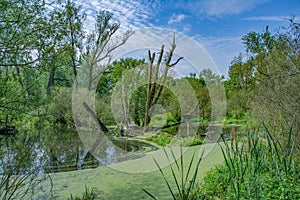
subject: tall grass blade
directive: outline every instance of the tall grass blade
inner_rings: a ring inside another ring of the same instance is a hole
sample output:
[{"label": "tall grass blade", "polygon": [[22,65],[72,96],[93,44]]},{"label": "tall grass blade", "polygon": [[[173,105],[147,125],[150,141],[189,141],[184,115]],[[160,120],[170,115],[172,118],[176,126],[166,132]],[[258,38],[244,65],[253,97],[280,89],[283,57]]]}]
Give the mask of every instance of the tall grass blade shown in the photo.
[{"label": "tall grass blade", "polygon": [[[200,158],[197,163],[196,166],[196,168],[191,182],[188,189],[187,190],[187,194],[189,194],[194,186],[195,186],[195,184],[198,172],[199,166],[203,158],[204,152],[203,150],[200,157]],[[194,153],[193,156],[195,155]],[[192,166],[192,163],[191,164]],[[187,175],[188,177],[188,174]]]},{"label": "tall grass blade", "polygon": [[142,190],[152,198],[152,199],[156,200],[158,199],[151,194],[151,193],[146,190],[147,189],[142,188]]},{"label": "tall grass blade", "polygon": [[[178,191],[182,190],[181,189],[179,185],[179,182],[178,182],[176,174],[171,164],[171,162],[167,153],[164,147],[164,152],[167,158],[170,165],[171,171],[173,177]],[[176,158],[175,154],[174,153],[172,149],[171,152],[173,159],[174,160],[178,170],[180,169],[177,161]],[[178,194],[181,196],[181,193]]]},{"label": "tall grass blade", "polygon": [[156,160],[155,158],[154,161],[155,163],[159,169],[160,173],[162,174],[163,178],[164,179],[171,194],[174,199],[175,199],[175,194],[174,194],[172,189],[168,181],[165,176],[165,175],[160,166]]},{"label": "tall grass blade", "polygon": [[264,126],[268,135],[268,136],[270,139],[272,143],[271,143],[273,146],[275,150],[275,153],[279,162],[281,163],[280,151],[281,147],[280,142],[279,144],[280,150],[278,147],[278,141],[274,138],[269,130],[265,124],[263,123]]}]

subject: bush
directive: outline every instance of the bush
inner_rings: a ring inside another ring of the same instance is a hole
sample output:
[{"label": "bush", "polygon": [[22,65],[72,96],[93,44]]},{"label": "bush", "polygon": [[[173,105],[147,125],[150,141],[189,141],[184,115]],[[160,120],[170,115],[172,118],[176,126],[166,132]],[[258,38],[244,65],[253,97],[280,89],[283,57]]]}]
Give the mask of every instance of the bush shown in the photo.
[{"label": "bush", "polygon": [[72,127],[74,126],[72,111],[72,93],[71,88],[61,87],[55,87],[57,88],[53,88],[51,96],[51,102],[48,106],[47,111],[45,111],[48,117],[49,122],[57,126],[62,126],[60,125]]},{"label": "bush", "polygon": [[293,156],[294,140],[292,136],[292,127],[286,141],[280,141],[275,138],[273,132],[272,134],[265,125],[265,132],[262,138],[258,133],[258,131],[254,131],[247,136],[247,143],[240,143],[233,141],[229,143],[224,140],[225,146],[222,150],[225,162],[223,166],[218,166],[208,172],[205,178],[200,190],[203,196],[209,197],[207,196],[225,199],[300,199],[300,182],[299,177],[300,169],[299,165],[295,164]]},{"label": "bush", "polygon": [[219,198],[221,199],[226,196],[229,180],[228,171],[227,167],[224,165],[218,165],[213,168],[205,175],[204,180],[204,184],[201,185],[199,191],[201,191],[201,196],[205,197],[205,199],[215,198]]},{"label": "bush", "polygon": [[[167,115],[166,124],[169,125],[176,124],[174,123],[180,122],[181,118],[181,116],[179,114],[175,113],[169,113],[171,112],[167,113]],[[175,135],[178,131],[179,126],[171,126],[173,127],[165,128],[164,131],[170,134]]]},{"label": "bush", "polygon": [[204,139],[199,136],[200,135],[195,135],[191,144],[191,146],[198,145],[202,145],[204,143]]},{"label": "bush", "polygon": [[167,133],[159,133],[161,134],[154,135],[145,139],[148,141],[150,141],[155,143],[161,146],[165,146],[170,143],[171,143],[172,139],[172,137]]}]

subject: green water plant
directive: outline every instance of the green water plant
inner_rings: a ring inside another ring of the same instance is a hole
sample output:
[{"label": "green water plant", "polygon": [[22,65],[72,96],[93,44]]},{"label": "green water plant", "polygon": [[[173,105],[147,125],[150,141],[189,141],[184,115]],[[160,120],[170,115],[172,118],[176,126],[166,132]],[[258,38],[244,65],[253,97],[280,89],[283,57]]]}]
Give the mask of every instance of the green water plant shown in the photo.
[{"label": "green water plant", "polygon": [[[182,148],[181,146],[180,158],[177,160],[174,153],[172,149],[170,150],[171,154],[170,157],[164,147],[164,152],[166,157],[169,162],[173,180],[171,182],[167,177],[167,176],[155,158],[154,161],[158,168],[166,184],[171,195],[174,200],[191,200],[198,199],[197,181],[197,177],[199,169],[199,166],[202,160],[203,156],[203,151],[199,159],[197,159],[194,152],[190,161],[188,165],[187,169],[185,169],[184,164],[184,157],[182,152]],[[143,188],[143,191],[147,194],[153,199],[157,199],[157,197],[147,190]],[[174,164],[170,161],[174,160]]]},{"label": "green water plant", "polygon": [[85,190],[82,194],[82,196],[73,196],[71,193],[70,196],[69,200],[94,200],[96,197],[97,196],[95,192],[95,188],[90,188],[86,186],[85,185]]}]

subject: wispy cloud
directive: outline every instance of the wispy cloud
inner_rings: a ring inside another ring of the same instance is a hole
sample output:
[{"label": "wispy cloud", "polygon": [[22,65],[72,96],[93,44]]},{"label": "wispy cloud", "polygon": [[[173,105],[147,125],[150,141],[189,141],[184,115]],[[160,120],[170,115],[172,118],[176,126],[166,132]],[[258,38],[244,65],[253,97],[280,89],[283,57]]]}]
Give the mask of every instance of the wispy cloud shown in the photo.
[{"label": "wispy cloud", "polygon": [[189,32],[190,31],[192,26],[190,25],[185,25],[183,28],[184,33],[185,32]]},{"label": "wispy cloud", "polygon": [[86,25],[86,29],[93,29],[94,25],[94,21],[93,20],[96,16],[96,11],[106,10],[114,14],[113,15],[115,20],[121,22],[121,29],[126,29],[130,28],[132,29],[145,27],[153,25],[149,21],[149,19],[153,13],[153,9],[158,9],[159,4],[155,3],[151,3],[151,5],[148,3],[138,1],[122,0],[94,0],[90,1],[82,1],[81,4],[84,11],[88,13]]},{"label": "wispy cloud", "polygon": [[289,19],[291,17],[285,16],[251,16],[253,17],[249,17],[243,18],[243,20],[252,21],[281,21]]},{"label": "wispy cloud", "polygon": [[221,0],[204,0],[200,1],[191,1],[187,3],[181,2],[181,4],[186,4],[184,5],[180,5],[188,9],[197,15],[206,15],[209,17],[221,17],[240,14],[242,13],[250,10],[261,4],[262,4],[269,0],[253,0],[249,1],[241,0],[225,0],[227,1]]},{"label": "wispy cloud", "polygon": [[173,14],[169,20],[168,21],[169,26],[170,24],[179,23],[183,21],[186,17],[186,15],[182,14],[177,14],[179,15]]}]

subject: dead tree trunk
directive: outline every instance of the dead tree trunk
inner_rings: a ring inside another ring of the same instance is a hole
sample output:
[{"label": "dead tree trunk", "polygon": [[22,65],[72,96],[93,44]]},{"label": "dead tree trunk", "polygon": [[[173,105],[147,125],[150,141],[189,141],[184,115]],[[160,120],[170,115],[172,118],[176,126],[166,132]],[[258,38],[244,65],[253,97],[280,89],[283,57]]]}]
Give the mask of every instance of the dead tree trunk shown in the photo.
[{"label": "dead tree trunk", "polygon": [[108,131],[107,127],[105,126],[93,111],[87,104],[84,100],[83,105],[89,114],[96,123],[104,133],[107,133]]},{"label": "dead tree trunk", "polygon": [[[163,44],[161,48],[159,57],[155,66],[154,65],[155,57],[156,53],[152,53],[152,56],[150,49],[148,52],[149,59],[148,78],[147,98],[145,110],[144,127],[146,128],[150,122],[150,110],[151,106],[157,104],[158,101],[161,95],[163,89],[163,85],[165,84],[167,76],[169,69],[177,64],[183,57],[178,58],[174,63],[170,63],[173,56],[176,47],[175,42],[175,35],[174,33],[173,40],[173,41],[170,52],[167,53],[166,61],[163,65],[164,67],[162,77],[159,83],[158,84],[159,72],[161,70],[162,60],[164,53],[164,46]],[[152,80],[153,72],[155,73],[154,80]]]}]

